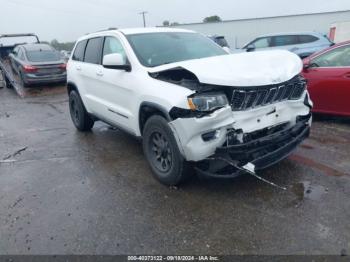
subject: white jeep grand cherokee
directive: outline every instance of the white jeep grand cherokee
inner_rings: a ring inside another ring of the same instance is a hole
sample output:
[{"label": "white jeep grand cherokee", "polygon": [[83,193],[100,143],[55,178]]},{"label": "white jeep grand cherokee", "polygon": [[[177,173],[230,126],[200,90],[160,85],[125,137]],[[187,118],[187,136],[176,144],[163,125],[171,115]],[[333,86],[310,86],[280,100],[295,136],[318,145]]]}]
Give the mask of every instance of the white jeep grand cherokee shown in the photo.
[{"label": "white jeep grand cherokee", "polygon": [[148,28],[144,29],[109,30],[86,35],[78,40],[68,64],[68,86],[70,113],[74,124],[79,131],[90,131],[95,121],[100,120],[142,138],[144,153],[156,178],[165,185],[177,185],[190,175],[189,167],[194,167],[201,174],[214,177],[234,177],[246,172],[251,173],[272,165],[286,157],[308,136],[310,131],[312,103],[307,92],[305,80],[301,77],[302,63],[299,57],[287,51],[269,51],[253,53],[229,54],[208,38],[192,31],[163,28]]}]

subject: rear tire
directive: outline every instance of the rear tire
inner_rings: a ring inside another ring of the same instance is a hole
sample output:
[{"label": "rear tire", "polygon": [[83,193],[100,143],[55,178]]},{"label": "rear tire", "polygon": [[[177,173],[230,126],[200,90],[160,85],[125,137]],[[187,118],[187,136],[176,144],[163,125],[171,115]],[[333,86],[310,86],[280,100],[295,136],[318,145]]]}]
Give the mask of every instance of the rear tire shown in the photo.
[{"label": "rear tire", "polygon": [[189,178],[190,174],[190,165],[184,158],[180,152],[175,138],[171,129],[167,121],[163,117],[156,115],[149,118],[145,125],[143,133],[143,147],[144,153],[153,172],[154,177],[163,184],[169,186],[175,186],[180,184]]},{"label": "rear tire", "polygon": [[80,97],[80,96],[77,91],[73,90],[69,93],[69,105],[71,118],[75,126],[79,131],[86,132],[91,130],[94,124],[94,121],[86,110]]}]

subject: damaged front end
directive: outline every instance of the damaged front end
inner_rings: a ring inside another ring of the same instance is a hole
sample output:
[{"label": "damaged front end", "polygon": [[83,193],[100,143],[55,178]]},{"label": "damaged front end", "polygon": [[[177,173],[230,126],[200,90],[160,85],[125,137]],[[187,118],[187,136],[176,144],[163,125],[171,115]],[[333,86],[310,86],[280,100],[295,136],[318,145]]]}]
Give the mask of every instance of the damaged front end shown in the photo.
[{"label": "damaged front end", "polygon": [[222,87],[206,85],[202,85],[202,89],[192,97],[197,97],[203,94],[213,94],[215,89],[217,95],[224,93],[228,98],[226,106],[216,108],[211,111],[205,111],[186,109],[174,108],[169,112],[173,120],[170,124],[177,138],[179,146],[185,158],[196,163],[196,168],[199,173],[206,176],[232,178],[240,175],[245,172],[254,174],[256,170],[264,169],[282,160],[292,153],[300,143],[309,136],[312,115],[311,110],[312,104],[307,93],[305,80],[298,75],[285,83],[258,87],[243,88],[233,87]]},{"label": "damaged front end", "polygon": [[[270,53],[259,55],[259,66],[256,71],[243,72],[239,74],[237,61],[240,57],[227,57],[220,61],[231,62],[232,58],[236,58],[235,62],[226,65],[231,69],[225,72],[224,67],[211,78],[205,73],[210,71],[207,67],[203,68],[199,61],[193,62],[159,71],[150,73],[150,76],[156,79],[185,87],[194,91],[194,94],[188,97],[188,109],[173,107],[169,112],[172,120],[169,124],[172,129],[181,152],[186,160],[194,162],[199,173],[206,176],[232,178],[247,172],[254,175],[256,170],[264,169],[282,160],[292,153],[301,142],[309,136],[312,118],[311,112],[312,104],[306,89],[306,82],[299,74],[301,67],[300,59],[296,58],[289,54],[276,53],[276,59],[286,58],[286,66],[276,71],[276,67],[271,65],[262,66],[265,61],[272,61]],[[242,55],[241,63],[253,67],[254,63],[247,63]],[[212,59],[218,63],[219,58]],[[237,70],[232,71],[233,65]],[[232,77],[233,71],[237,75]]]}]

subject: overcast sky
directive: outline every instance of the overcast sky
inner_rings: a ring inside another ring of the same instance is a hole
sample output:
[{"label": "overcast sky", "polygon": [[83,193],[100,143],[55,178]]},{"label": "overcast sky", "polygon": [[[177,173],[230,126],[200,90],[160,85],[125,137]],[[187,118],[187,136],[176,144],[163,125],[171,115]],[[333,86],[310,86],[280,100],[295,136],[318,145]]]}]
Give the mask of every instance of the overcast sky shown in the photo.
[{"label": "overcast sky", "polygon": [[205,16],[218,15],[224,20],[292,14],[341,10],[350,10],[350,0],[226,0],[0,0],[0,33],[13,33],[32,32],[37,33],[42,40],[51,40],[56,38],[60,41],[73,41],[83,34],[111,27],[143,27],[142,18],[138,13],[142,11],[148,11],[147,18],[147,25],[152,26],[161,25],[164,20],[174,21],[182,23],[201,22]]}]

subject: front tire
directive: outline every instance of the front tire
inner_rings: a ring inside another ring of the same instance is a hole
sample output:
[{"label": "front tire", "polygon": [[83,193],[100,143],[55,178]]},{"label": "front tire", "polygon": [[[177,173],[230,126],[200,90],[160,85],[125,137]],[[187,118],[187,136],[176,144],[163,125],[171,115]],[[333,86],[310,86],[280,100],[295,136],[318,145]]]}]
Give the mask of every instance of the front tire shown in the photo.
[{"label": "front tire", "polygon": [[70,92],[69,97],[69,105],[71,118],[75,126],[79,131],[86,132],[91,130],[94,124],[94,121],[90,116],[86,110],[80,97],[80,96],[77,91],[74,90]]},{"label": "front tire", "polygon": [[154,177],[163,184],[169,186],[175,186],[180,184],[186,180],[190,175],[190,165],[183,157],[180,152],[176,141],[172,131],[167,121],[163,117],[156,115],[149,118],[145,125],[143,133],[143,147],[144,153],[153,172]]}]

